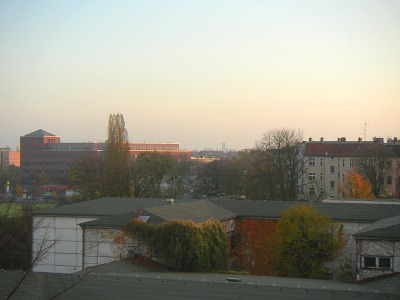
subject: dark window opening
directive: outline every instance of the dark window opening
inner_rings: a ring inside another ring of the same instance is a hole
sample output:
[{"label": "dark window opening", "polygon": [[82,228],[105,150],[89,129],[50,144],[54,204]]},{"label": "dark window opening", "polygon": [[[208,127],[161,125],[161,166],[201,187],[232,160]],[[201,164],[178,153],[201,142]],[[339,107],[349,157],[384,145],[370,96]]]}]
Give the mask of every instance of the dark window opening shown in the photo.
[{"label": "dark window opening", "polygon": [[367,267],[376,267],[376,261],[375,257],[364,257],[364,266]]}]

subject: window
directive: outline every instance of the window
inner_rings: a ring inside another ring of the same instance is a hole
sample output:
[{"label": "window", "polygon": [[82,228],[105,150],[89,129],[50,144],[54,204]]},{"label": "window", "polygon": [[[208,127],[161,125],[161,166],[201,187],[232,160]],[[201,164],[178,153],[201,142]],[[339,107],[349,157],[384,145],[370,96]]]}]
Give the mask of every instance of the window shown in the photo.
[{"label": "window", "polygon": [[354,167],[354,159],[351,158],[350,161],[350,167]]},{"label": "window", "polygon": [[323,166],[323,158],[320,158],[320,166]]},{"label": "window", "polygon": [[380,257],[378,258],[379,264],[379,268],[390,268],[391,266],[391,259],[388,257]]},{"label": "window", "polygon": [[323,178],[323,173],[320,173],[320,179],[322,182]]},{"label": "window", "polygon": [[345,167],[345,159],[342,159],[342,166]]},{"label": "window", "polygon": [[315,173],[309,173],[309,180],[311,181],[315,181]]},{"label": "window", "polygon": [[309,166],[315,166],[315,158],[310,158],[309,162]]},{"label": "window", "polygon": [[364,267],[371,268],[375,268],[376,266],[376,258],[374,257],[364,257]]},{"label": "window", "polygon": [[389,176],[387,178],[387,184],[390,185],[392,184],[392,178],[393,177]]},{"label": "window", "polygon": [[366,268],[379,268],[390,269],[391,267],[391,257],[381,257],[369,256],[365,256],[363,259],[363,267]]},{"label": "window", "polygon": [[336,185],[335,182],[336,181],[330,181],[330,189],[334,189]]},{"label": "window", "polygon": [[314,196],[315,194],[315,188],[314,187],[310,187],[309,190],[309,194],[310,196]]},{"label": "window", "polygon": [[335,173],[335,166],[330,166],[330,173],[333,174]]}]

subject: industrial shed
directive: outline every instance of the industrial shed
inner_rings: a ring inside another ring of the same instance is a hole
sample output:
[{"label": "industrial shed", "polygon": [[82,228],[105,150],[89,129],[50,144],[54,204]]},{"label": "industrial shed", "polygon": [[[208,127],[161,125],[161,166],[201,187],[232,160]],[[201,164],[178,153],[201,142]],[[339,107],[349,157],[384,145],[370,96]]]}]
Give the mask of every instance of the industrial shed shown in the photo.
[{"label": "industrial shed", "polygon": [[[170,220],[191,220],[195,222],[202,222],[212,218],[220,220],[224,226],[226,233],[230,236],[234,235],[236,220],[249,219],[278,220],[282,210],[297,202],[263,201],[251,201],[220,198],[195,200],[185,199],[178,200],[172,205],[165,199],[100,198],[95,200],[58,207],[42,211],[35,212],[33,222],[41,221],[42,225],[40,229],[33,232],[33,249],[32,256],[35,257],[38,246],[45,240],[49,243],[56,242],[49,250],[46,257],[33,267],[35,272],[51,272],[72,273],[88,267],[101,265],[113,261],[128,257],[131,253],[138,251],[142,253],[146,251],[145,245],[139,245],[134,241],[126,239],[120,240],[122,233],[122,227],[135,217],[140,217],[144,221],[158,224]],[[353,235],[381,220],[395,217],[400,215],[400,205],[393,203],[328,203],[321,202],[313,204],[321,213],[326,214],[343,225],[344,231],[349,237],[346,252],[356,267],[356,241]],[[395,272],[394,263],[387,273]],[[398,250],[398,243],[393,246]],[[339,266],[332,266],[335,270]]]}]

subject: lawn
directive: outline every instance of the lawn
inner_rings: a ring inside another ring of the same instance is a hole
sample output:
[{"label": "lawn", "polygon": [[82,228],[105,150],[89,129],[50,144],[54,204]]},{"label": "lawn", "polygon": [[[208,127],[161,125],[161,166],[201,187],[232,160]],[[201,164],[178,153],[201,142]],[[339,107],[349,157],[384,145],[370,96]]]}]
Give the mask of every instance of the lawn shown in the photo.
[{"label": "lawn", "polygon": [[[22,203],[18,203],[0,202],[0,216],[2,216],[6,214],[10,216],[20,214],[22,211],[23,206],[28,204]],[[39,210],[54,207],[54,203],[34,203],[32,204],[35,210]]]}]

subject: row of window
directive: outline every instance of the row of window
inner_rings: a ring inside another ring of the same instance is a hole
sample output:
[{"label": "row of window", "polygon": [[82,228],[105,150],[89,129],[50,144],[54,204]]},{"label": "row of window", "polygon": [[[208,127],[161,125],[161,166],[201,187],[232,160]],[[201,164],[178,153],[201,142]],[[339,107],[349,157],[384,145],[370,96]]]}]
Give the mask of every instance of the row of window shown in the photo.
[{"label": "row of window", "polygon": [[[316,159],[314,158],[309,158],[309,166],[316,166]],[[349,158],[349,167],[354,167],[355,163],[355,161],[352,157],[350,160]],[[323,166],[324,158],[320,158],[319,166]],[[346,160],[344,159],[342,159],[342,166],[345,167],[346,165]],[[334,157],[331,157],[331,160],[334,160]]]},{"label": "row of window", "polygon": [[27,174],[64,174],[65,170],[52,170],[43,169],[45,170],[39,169],[40,170],[35,170],[27,169],[29,170],[24,169],[20,171],[22,172],[20,173]]},{"label": "row of window", "polygon": [[36,166],[71,166],[75,163],[71,162],[47,162],[49,161],[41,162],[42,161],[36,162],[36,161],[34,162],[25,162],[21,165],[26,166],[31,166],[29,165]]},{"label": "row of window", "polygon": [[369,256],[365,256],[363,257],[362,266],[365,268],[378,268],[391,269],[392,267],[392,258],[390,257],[381,257]]}]

